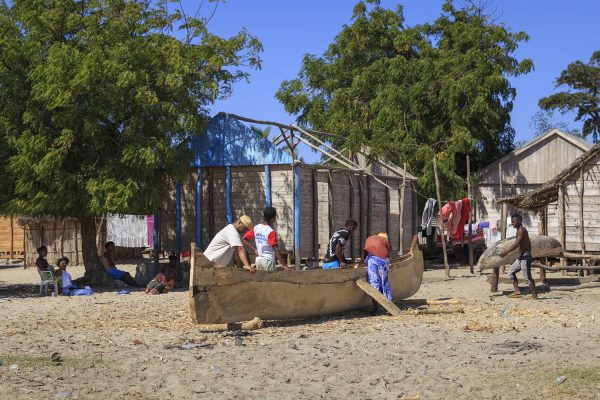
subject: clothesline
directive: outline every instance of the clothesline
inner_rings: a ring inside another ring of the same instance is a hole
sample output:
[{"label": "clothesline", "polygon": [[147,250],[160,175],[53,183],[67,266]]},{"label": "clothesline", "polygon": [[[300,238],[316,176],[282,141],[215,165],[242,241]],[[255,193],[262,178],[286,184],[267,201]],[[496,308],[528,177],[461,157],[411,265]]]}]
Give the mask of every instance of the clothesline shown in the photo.
[{"label": "clothesline", "polygon": [[[431,197],[429,197],[419,192],[414,188],[409,188],[408,190],[414,191],[417,195],[421,196],[423,199],[427,200]],[[455,200],[442,200],[442,203],[448,203],[452,201],[457,201]],[[472,195],[467,197],[470,198],[468,199],[473,200],[473,196]]]}]

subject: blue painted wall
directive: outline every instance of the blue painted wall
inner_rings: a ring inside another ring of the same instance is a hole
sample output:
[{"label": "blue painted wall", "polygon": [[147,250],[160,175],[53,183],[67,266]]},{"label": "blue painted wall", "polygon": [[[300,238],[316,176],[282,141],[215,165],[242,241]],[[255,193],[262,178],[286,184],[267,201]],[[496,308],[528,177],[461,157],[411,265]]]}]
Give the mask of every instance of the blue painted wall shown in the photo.
[{"label": "blue painted wall", "polygon": [[193,138],[192,144],[194,152],[194,167],[229,166],[243,166],[273,164],[292,164],[292,158],[285,152],[275,147],[272,142],[258,135],[251,129],[236,119],[220,112],[208,122],[205,132],[201,135]]}]

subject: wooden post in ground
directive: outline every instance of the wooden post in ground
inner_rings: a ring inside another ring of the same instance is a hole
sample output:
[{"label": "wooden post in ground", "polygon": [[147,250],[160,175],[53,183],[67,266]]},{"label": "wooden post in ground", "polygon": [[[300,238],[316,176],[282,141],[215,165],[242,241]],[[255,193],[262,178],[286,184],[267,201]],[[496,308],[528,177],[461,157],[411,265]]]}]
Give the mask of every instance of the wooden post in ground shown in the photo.
[{"label": "wooden post in ground", "polygon": [[406,186],[406,162],[403,165],[403,177],[402,184],[400,192],[400,200],[399,198],[400,203],[399,228],[400,228],[399,239],[400,243],[399,244],[399,251],[400,255],[404,255],[403,239],[404,241],[404,228],[403,224],[404,210],[405,186]]},{"label": "wooden post in ground", "polygon": [[[500,227],[501,229],[501,239],[506,239],[506,208],[503,202],[500,207],[501,207]],[[498,292],[498,282],[500,271],[498,267],[492,269],[492,273],[491,292]],[[504,197],[503,187],[502,164],[501,162],[499,165],[499,199]],[[504,267],[502,267],[502,271],[504,274]]]},{"label": "wooden post in ground", "polygon": [[[559,217],[559,234],[561,245],[563,249],[563,253],[566,249],[566,242],[565,219],[565,210],[564,187],[561,183],[558,190],[558,206],[560,214]],[[561,266],[566,266],[566,258],[561,257],[560,262],[561,260]]]},{"label": "wooden post in ground", "polygon": [[[547,235],[547,228],[546,224],[548,223],[546,221],[547,205],[546,208],[541,211],[540,212],[540,222],[538,226],[538,234],[543,236]],[[542,268],[540,268],[540,280],[542,284],[546,284],[546,270]],[[546,259],[545,258],[547,264],[547,257]]]},{"label": "wooden post in ground", "polygon": [[442,242],[442,247],[443,253],[444,263],[446,274],[446,278],[450,278],[450,273],[447,255],[445,232],[441,211],[442,210],[442,206],[439,180],[437,170],[437,165],[435,155],[433,158],[434,178],[435,176],[436,191],[438,206],[438,212],[440,223],[440,230]]},{"label": "wooden post in ground", "polygon": [[313,228],[312,230],[313,234],[313,257],[317,266],[319,262],[319,231],[318,194],[318,190],[317,169],[313,167],[312,172],[312,186],[313,194],[312,198],[313,212],[313,222],[312,220]]},{"label": "wooden post in ground", "polygon": [[[469,215],[468,226],[468,256],[470,272],[472,274],[474,273],[473,258],[472,228],[473,212],[473,205],[471,204]],[[468,155],[466,156],[467,170],[467,191],[469,200],[473,203],[472,200],[471,184],[470,177],[470,156]]]},{"label": "wooden post in ground", "polygon": [[[585,185],[583,168],[582,166],[580,170],[580,175],[581,187],[579,195],[580,217],[580,224],[579,228],[580,238],[581,254],[586,255],[585,233],[584,224],[584,212],[583,214],[584,206],[584,187]],[[586,266],[587,264],[585,259],[582,259],[582,265]],[[588,271],[588,276],[591,271]],[[565,249],[563,246],[563,252]]]},{"label": "wooden post in ground", "polygon": [[9,223],[10,239],[10,249],[9,247],[10,252],[9,259],[13,259],[14,247],[14,235],[13,222],[13,218],[11,215]]},{"label": "wooden post in ground", "polygon": [[[354,215],[353,211],[354,205],[354,188],[353,184],[352,173],[347,174],[349,186],[349,219],[353,219]],[[350,238],[350,255],[351,263],[354,264],[355,262],[355,253],[354,236]],[[362,243],[358,245],[362,247]]]}]

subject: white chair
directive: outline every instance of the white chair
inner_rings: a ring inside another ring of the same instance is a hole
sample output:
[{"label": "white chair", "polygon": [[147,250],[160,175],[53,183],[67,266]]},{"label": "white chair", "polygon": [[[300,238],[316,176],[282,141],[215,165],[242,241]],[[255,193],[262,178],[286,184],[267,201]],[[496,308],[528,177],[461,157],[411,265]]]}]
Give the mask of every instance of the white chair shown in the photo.
[{"label": "white chair", "polygon": [[42,290],[45,290],[45,295],[48,295],[48,285],[51,284],[53,288],[54,293],[57,293],[57,289],[56,280],[52,271],[39,271],[40,277],[41,278],[39,296],[42,296]]}]

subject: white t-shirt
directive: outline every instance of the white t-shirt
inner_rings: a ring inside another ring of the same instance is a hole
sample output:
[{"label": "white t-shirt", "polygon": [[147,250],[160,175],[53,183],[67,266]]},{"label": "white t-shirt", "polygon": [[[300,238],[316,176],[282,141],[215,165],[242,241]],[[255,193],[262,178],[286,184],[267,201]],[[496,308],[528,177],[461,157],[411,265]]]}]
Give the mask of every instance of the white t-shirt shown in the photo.
[{"label": "white t-shirt", "polygon": [[204,256],[209,260],[218,265],[227,266],[231,264],[235,251],[235,247],[242,247],[243,245],[240,235],[233,224],[230,224],[217,233],[204,252]]},{"label": "white t-shirt", "polygon": [[264,258],[271,261],[275,261],[274,251],[273,246],[277,246],[277,236],[272,227],[264,223],[255,226],[245,234],[244,239],[249,241],[253,239],[255,240],[258,257]]}]

